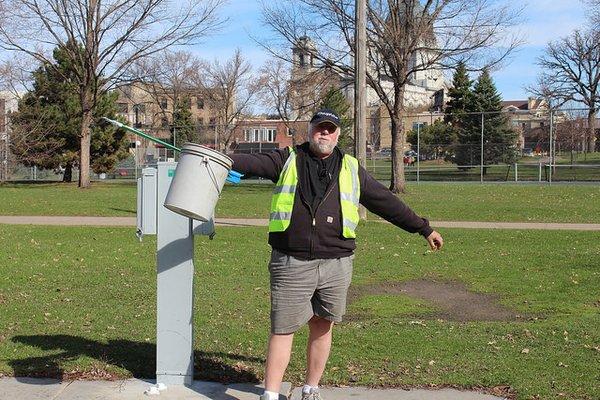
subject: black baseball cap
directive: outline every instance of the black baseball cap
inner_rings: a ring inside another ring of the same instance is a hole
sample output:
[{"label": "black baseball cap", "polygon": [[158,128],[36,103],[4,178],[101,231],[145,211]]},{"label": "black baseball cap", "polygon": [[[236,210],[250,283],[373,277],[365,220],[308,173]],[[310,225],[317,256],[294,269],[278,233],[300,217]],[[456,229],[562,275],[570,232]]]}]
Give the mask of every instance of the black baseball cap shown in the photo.
[{"label": "black baseball cap", "polygon": [[330,109],[321,109],[315,113],[310,121],[310,123],[314,125],[318,125],[324,122],[329,122],[333,124],[337,127],[340,127],[341,123],[340,124],[340,119],[336,112]]}]

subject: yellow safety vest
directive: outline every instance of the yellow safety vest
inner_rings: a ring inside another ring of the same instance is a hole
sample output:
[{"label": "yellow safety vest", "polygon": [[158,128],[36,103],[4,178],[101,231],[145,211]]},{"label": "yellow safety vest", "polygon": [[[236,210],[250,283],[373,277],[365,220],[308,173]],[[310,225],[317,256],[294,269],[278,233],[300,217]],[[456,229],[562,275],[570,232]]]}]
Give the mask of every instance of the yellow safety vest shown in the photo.
[{"label": "yellow safety vest", "polygon": [[[274,189],[271,204],[271,208],[269,226],[269,232],[283,232],[289,227],[291,219],[297,184],[298,186],[298,173],[296,163],[296,153],[294,149],[289,147],[289,156],[285,164]],[[342,234],[344,238],[356,238],[355,230],[359,221],[359,215],[358,211],[360,194],[360,186],[358,172],[358,160],[350,155],[345,154],[342,160],[342,165],[339,176],[340,205],[342,214],[342,225],[343,229]]]}]

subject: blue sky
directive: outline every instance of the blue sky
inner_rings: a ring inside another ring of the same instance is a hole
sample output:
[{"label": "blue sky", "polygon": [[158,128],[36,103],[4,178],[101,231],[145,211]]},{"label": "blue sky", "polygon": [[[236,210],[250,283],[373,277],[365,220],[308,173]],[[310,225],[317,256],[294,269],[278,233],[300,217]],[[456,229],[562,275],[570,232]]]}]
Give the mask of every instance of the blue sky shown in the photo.
[{"label": "blue sky", "polygon": [[[517,29],[523,34],[526,42],[501,68],[493,73],[494,80],[504,100],[526,99],[528,95],[523,86],[534,83],[538,70],[534,60],[543,53],[543,48],[547,42],[567,35],[575,29],[580,28],[585,24],[585,10],[580,0],[528,0],[518,3],[524,7],[523,22]],[[230,20],[221,33],[209,38],[202,44],[192,50],[202,58],[209,59],[217,58],[223,60],[230,57],[238,46],[243,54],[255,67],[259,67],[268,58],[268,54],[251,40],[249,33],[261,37],[268,35],[268,29],[260,23],[260,2],[256,0],[231,0],[223,12]]]}]

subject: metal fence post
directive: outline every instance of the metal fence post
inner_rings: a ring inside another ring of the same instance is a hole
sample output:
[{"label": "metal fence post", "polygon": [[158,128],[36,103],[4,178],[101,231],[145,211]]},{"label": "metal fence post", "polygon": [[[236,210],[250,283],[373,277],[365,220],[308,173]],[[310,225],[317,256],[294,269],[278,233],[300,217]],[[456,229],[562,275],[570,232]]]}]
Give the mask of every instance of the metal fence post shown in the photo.
[{"label": "metal fence post", "polygon": [[552,110],[550,110],[550,141],[548,150],[548,154],[550,159],[550,165],[548,168],[548,182],[552,184],[552,164],[554,164],[554,128],[552,114]]},{"label": "metal fence post", "polygon": [[518,164],[516,163],[514,164],[515,176],[515,182],[518,182]]},{"label": "metal fence post", "polygon": [[417,125],[417,165],[416,178],[418,184],[420,181],[420,122],[418,122]]},{"label": "metal fence post", "polygon": [[542,180],[542,163],[543,162],[539,161],[539,174],[538,181],[541,182]]},{"label": "metal fence post", "polygon": [[483,168],[484,158],[484,114],[482,111],[481,118],[481,147],[480,168],[480,182],[483,183],[484,167]]}]

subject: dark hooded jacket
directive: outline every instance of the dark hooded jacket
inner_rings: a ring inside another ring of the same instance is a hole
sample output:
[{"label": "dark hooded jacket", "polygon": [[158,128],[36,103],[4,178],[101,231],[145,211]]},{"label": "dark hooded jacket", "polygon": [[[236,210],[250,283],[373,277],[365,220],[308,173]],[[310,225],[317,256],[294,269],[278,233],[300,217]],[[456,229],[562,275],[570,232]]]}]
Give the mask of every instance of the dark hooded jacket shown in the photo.
[{"label": "dark hooded jacket", "polygon": [[[308,143],[296,146],[297,157],[298,181],[290,225],[285,232],[269,232],[269,244],[278,251],[297,258],[308,260],[320,258],[325,259],[344,257],[353,254],[356,240],[342,237],[342,223],[338,180],[343,154],[337,147],[329,162],[318,165],[311,155]],[[369,210],[395,225],[411,233],[418,233],[426,237],[433,231],[427,220],[418,216],[393,193],[370,175],[363,167],[359,167],[360,193],[360,203]],[[249,154],[235,154],[229,156],[234,160],[233,169],[246,175],[266,178],[276,183],[289,155],[289,150],[286,148],[267,153]],[[323,179],[327,180],[327,185],[323,184]]]}]

